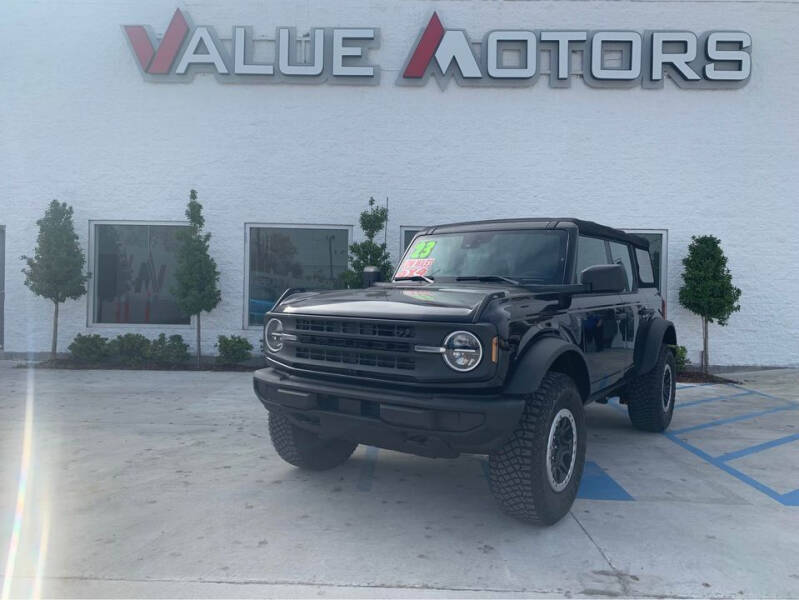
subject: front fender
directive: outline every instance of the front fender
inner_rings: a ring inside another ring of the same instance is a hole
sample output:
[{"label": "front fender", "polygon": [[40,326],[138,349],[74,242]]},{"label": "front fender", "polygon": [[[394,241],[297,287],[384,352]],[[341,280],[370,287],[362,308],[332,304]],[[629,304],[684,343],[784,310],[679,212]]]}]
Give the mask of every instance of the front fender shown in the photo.
[{"label": "front fender", "polygon": [[557,337],[545,337],[537,341],[534,341],[517,360],[509,381],[505,388],[506,392],[510,394],[528,394],[537,390],[547,372],[553,370],[566,373],[574,379],[584,401],[588,398],[590,391],[590,379],[588,367],[582,351],[575,345]]},{"label": "front fender", "polygon": [[635,368],[636,375],[641,375],[649,372],[657,362],[662,344],[677,345],[676,331],[672,322],[661,318],[657,318],[650,321],[640,329],[634,352]]}]

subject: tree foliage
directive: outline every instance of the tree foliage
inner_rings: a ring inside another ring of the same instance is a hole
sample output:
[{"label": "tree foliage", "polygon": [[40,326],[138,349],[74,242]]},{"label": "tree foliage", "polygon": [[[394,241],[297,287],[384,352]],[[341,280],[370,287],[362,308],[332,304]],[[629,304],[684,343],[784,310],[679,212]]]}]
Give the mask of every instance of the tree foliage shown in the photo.
[{"label": "tree foliage", "polygon": [[43,217],[37,221],[39,232],[33,257],[21,256],[27,266],[21,270],[25,276],[24,284],[36,294],[54,302],[53,326],[51,350],[51,359],[55,358],[57,349],[59,305],[69,299],[77,299],[86,293],[86,282],[89,276],[84,272],[85,256],[78,242],[78,237],[74,230],[73,209],[65,203],[52,200]]},{"label": "tree foliage", "polygon": [[73,215],[73,208],[56,200],[52,200],[43,217],[37,221],[39,232],[33,257],[21,256],[27,266],[22,271],[25,275],[25,285],[35,293],[56,303],[62,303],[69,299],[78,299],[86,293],[85,255],[78,242],[78,237],[74,230]]},{"label": "tree foliage", "polygon": [[719,239],[710,235],[692,237],[687,256],[683,260],[684,270],[682,275],[683,284],[679,292],[680,304],[701,317],[703,346],[702,361],[702,370],[707,373],[709,364],[709,323],[717,322],[724,327],[732,313],[740,310],[739,299],[742,291],[732,284],[732,276],[727,266],[727,259],[722,250]]},{"label": "tree foliage", "polygon": [[679,300],[681,305],[710,322],[716,322],[720,325],[725,326],[731,314],[740,310],[739,299],[742,291],[733,285],[731,272],[727,266],[727,259],[722,250],[719,239],[710,235],[693,236],[687,255],[683,260],[684,271],[682,275],[683,283],[679,293]]},{"label": "tree foliage", "polygon": [[191,225],[177,233],[177,237],[180,244],[177,253],[176,285],[172,292],[180,309],[189,316],[212,311],[221,301],[221,293],[218,286],[219,274],[215,260],[210,255],[210,244],[211,234],[204,231],[205,220],[202,214],[202,206],[197,200],[197,192],[192,189],[185,214]]},{"label": "tree foliage", "polygon": [[360,214],[359,223],[366,239],[362,242],[352,243],[349,247],[351,268],[343,274],[344,285],[349,288],[359,288],[363,286],[363,272],[365,267],[374,266],[378,268],[384,281],[389,280],[393,272],[390,254],[387,250],[387,243],[375,243],[375,237],[386,228],[388,217],[388,207],[378,206],[374,198],[370,197],[368,204],[369,208]]},{"label": "tree foliage", "polygon": [[201,362],[201,313],[213,310],[221,302],[221,292],[219,288],[219,272],[215,261],[210,255],[210,244],[211,234],[204,231],[205,220],[202,214],[202,206],[197,200],[197,192],[193,188],[190,192],[190,199],[185,212],[186,217],[189,221],[189,227],[185,228],[177,234],[179,245],[177,253],[177,265],[175,277],[177,283],[172,292],[180,309],[185,313],[195,317],[196,333],[196,356],[198,369]]}]

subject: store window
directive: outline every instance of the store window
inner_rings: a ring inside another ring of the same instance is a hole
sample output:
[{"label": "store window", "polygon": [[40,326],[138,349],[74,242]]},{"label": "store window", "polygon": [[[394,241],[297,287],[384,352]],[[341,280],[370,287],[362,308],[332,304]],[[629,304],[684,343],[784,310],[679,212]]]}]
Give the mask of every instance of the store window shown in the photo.
[{"label": "store window", "polygon": [[348,247],[351,229],[347,227],[324,227],[265,226],[249,225],[248,230],[249,263],[248,274],[247,321],[249,326],[263,325],[263,314],[271,309],[278,298],[287,288],[330,289],[343,287],[342,276],[348,265]]},{"label": "store window", "polygon": [[92,299],[93,303],[93,322],[99,324],[143,324],[188,325],[191,319],[179,309],[172,293],[177,265],[178,233],[187,226],[167,224],[95,223],[93,233],[94,246]]}]

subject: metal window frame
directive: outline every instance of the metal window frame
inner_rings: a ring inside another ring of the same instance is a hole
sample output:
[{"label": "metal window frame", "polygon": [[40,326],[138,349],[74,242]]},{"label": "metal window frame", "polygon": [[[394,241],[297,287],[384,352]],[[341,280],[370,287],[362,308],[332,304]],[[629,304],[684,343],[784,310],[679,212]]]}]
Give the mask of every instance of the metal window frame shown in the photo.
[{"label": "metal window frame", "polygon": [[99,219],[95,220],[89,219],[88,224],[89,228],[88,237],[88,250],[87,263],[89,276],[87,290],[87,304],[86,327],[103,329],[126,328],[131,328],[149,330],[169,328],[191,330],[195,323],[195,319],[192,315],[188,324],[99,323],[94,322],[95,295],[97,278],[95,273],[96,259],[96,251],[95,226],[100,225],[162,226],[190,226],[189,221],[143,220],[109,220]]},{"label": "metal window frame", "polygon": [[623,231],[634,234],[657,234],[662,235],[663,240],[661,248],[661,257],[660,261],[661,293],[662,298],[667,301],[668,297],[668,241],[669,229],[639,228],[619,228]]},{"label": "metal window frame", "polygon": [[256,325],[249,325],[249,311],[250,255],[249,250],[251,229],[256,228],[299,229],[330,229],[345,230],[347,233],[347,239],[346,246],[348,250],[350,245],[353,241],[354,225],[350,224],[314,224],[292,223],[278,223],[244,222],[244,249],[243,272],[243,284],[242,325],[242,330],[259,330],[264,326],[255,324]]}]

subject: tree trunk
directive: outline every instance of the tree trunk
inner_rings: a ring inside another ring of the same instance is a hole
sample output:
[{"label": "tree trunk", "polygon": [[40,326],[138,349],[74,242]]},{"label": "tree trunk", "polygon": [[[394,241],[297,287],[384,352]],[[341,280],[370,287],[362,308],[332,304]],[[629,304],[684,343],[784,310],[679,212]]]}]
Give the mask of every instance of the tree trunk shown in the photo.
[{"label": "tree trunk", "polygon": [[201,326],[200,313],[197,313],[196,318],[196,365],[199,370],[201,363]]},{"label": "tree trunk", "polygon": [[53,330],[52,334],[51,357],[50,355],[51,360],[55,360],[56,356],[57,348],[58,322],[59,312],[59,302],[54,302]]},{"label": "tree trunk", "polygon": [[709,361],[708,342],[708,322],[707,318],[702,317],[703,333],[703,346],[702,365],[702,369],[703,373],[707,374],[708,372]]}]

